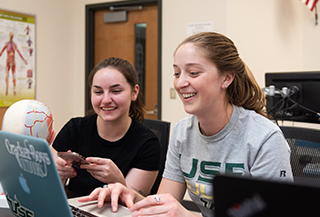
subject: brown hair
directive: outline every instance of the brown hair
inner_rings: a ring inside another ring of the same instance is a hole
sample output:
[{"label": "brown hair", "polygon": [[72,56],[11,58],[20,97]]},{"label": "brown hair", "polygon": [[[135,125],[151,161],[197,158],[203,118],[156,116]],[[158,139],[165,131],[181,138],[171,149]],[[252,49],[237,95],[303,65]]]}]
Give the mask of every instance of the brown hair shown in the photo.
[{"label": "brown hair", "polygon": [[251,71],[242,60],[239,56],[237,49],[233,42],[228,38],[221,34],[213,32],[203,32],[191,36],[186,39],[178,46],[176,50],[182,45],[188,43],[193,43],[197,47],[201,49],[204,53],[206,58],[214,63],[218,69],[220,73],[228,72],[232,72],[236,75],[233,81],[227,89],[227,96],[230,103],[234,105],[243,107],[247,109],[253,110],[258,113],[266,117],[268,117],[263,110],[265,106],[265,97],[263,92],[257,83]]},{"label": "brown hair", "polygon": [[[91,90],[92,86],[93,78],[97,71],[104,68],[111,67],[116,69],[123,74],[127,81],[133,89],[135,85],[139,84],[137,71],[135,69],[129,62],[120,58],[117,58],[111,57],[109,58],[104,60],[97,64],[92,70],[89,75],[88,80],[88,84]],[[131,102],[129,113],[129,116],[138,121],[143,122],[144,118],[144,106],[142,102],[142,96],[140,90],[138,96],[136,100]]]}]

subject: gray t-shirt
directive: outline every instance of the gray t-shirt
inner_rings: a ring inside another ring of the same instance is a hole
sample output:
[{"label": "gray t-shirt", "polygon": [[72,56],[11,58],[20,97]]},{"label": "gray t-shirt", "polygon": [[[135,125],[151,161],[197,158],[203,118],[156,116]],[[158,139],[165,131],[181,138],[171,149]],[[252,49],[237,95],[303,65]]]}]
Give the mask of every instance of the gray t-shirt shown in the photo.
[{"label": "gray t-shirt", "polygon": [[168,150],[166,163],[163,177],[177,182],[186,183],[190,197],[198,206],[204,216],[213,216],[214,203],[213,198],[212,180],[215,174],[219,174],[230,173],[245,176],[260,177],[285,180],[293,180],[293,177],[290,162],[290,148],[278,126],[266,118],[251,110],[247,110],[241,107],[233,106],[233,113],[227,125],[218,133],[212,136],[205,136],[200,133],[197,117],[192,115],[176,123],[173,129]]}]

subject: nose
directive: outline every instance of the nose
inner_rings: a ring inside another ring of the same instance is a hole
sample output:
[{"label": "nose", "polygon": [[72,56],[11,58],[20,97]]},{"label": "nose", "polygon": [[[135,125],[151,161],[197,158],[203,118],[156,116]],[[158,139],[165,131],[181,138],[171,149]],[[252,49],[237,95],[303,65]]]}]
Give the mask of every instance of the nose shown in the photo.
[{"label": "nose", "polygon": [[189,84],[189,80],[188,76],[184,73],[181,73],[178,78],[177,76],[174,80],[174,85],[176,89],[180,89],[188,86]]},{"label": "nose", "polygon": [[111,94],[107,93],[106,92],[103,96],[102,103],[106,104],[112,102],[112,99]]}]

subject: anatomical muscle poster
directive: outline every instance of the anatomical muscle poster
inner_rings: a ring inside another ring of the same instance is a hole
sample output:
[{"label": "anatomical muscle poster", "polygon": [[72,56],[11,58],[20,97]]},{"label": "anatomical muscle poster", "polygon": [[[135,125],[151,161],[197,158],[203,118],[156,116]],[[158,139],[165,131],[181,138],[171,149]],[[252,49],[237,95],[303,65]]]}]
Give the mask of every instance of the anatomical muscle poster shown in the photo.
[{"label": "anatomical muscle poster", "polygon": [[0,107],[8,107],[15,102],[24,99],[35,99],[35,43],[36,45],[35,36],[35,16],[31,15],[3,10],[0,9]]}]

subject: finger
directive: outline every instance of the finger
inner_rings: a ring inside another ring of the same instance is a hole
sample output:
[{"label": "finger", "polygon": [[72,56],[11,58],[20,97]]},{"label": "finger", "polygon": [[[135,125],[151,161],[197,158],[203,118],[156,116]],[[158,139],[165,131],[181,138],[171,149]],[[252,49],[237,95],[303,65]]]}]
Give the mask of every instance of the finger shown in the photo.
[{"label": "finger", "polygon": [[92,157],[87,157],[86,160],[87,161],[91,163],[96,163],[100,162],[99,158],[100,159],[102,158]]},{"label": "finger", "polygon": [[143,208],[137,211],[132,214],[132,217],[141,216],[169,216],[167,215],[166,215],[169,210],[166,207],[162,206],[148,206],[150,207]]},{"label": "finger", "polygon": [[60,176],[60,177],[71,178],[76,176],[77,174],[75,170],[75,169],[70,166],[62,166],[58,165],[57,168],[58,172]]},{"label": "finger", "polygon": [[118,201],[120,194],[119,188],[120,190],[120,188],[115,187],[116,185],[112,187],[112,190],[110,185],[109,187],[109,189],[111,192],[110,191],[111,195],[110,197],[111,199],[111,207],[113,212],[117,212],[118,206]]},{"label": "finger", "polygon": [[86,170],[91,169],[91,164],[81,164],[80,167],[82,169],[88,169]]},{"label": "finger", "polygon": [[67,165],[67,161],[66,161],[60,157],[58,157],[56,161],[56,164],[63,167]]},{"label": "finger", "polygon": [[132,211],[137,211],[145,207],[152,206],[154,206],[159,205],[164,203],[161,201],[161,197],[157,195],[151,195],[142,200],[138,202],[133,205],[132,209],[129,210]]},{"label": "finger", "polygon": [[100,192],[101,188],[96,188],[95,190],[90,193],[91,194],[85,197],[79,198],[79,200],[77,201],[82,202],[86,202],[90,201],[97,200]]},{"label": "finger", "polygon": [[104,165],[112,163],[112,160],[104,158],[94,157],[87,157],[86,160],[87,161],[92,164],[100,165]]},{"label": "finger", "polygon": [[130,193],[129,195],[128,195],[122,199],[124,204],[130,209],[134,204],[133,202],[134,200],[132,196],[131,195]]},{"label": "finger", "polygon": [[98,207],[102,207],[103,206],[105,201],[106,201],[106,199],[110,194],[111,193],[110,190],[106,184],[106,187],[103,187],[100,191],[100,192],[98,196]]}]

